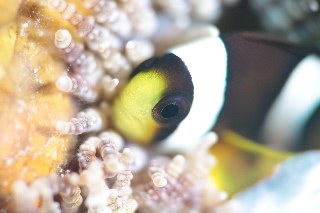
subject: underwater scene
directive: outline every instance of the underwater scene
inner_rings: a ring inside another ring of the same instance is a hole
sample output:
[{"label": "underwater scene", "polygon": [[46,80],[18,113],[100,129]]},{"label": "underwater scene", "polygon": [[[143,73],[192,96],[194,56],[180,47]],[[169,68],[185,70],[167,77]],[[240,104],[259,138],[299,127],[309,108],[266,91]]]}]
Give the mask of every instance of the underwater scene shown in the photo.
[{"label": "underwater scene", "polygon": [[0,0],[0,212],[42,212],[46,213],[73,212],[142,212],[283,213],[320,213],[320,73],[320,0],[67,0]]}]

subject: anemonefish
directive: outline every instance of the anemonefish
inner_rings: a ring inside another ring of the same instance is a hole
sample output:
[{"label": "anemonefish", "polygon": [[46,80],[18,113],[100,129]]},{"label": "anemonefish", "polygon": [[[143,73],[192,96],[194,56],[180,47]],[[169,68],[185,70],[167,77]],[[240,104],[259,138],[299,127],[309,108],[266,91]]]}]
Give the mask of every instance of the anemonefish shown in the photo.
[{"label": "anemonefish", "polygon": [[173,48],[163,55],[149,59],[137,66],[133,72],[128,83],[115,100],[113,104],[114,126],[128,139],[141,144],[149,144],[161,141],[166,144],[178,144],[178,146],[188,146],[209,131],[213,130],[219,133],[225,130],[230,130],[238,134],[270,145],[275,148],[292,150],[319,147],[320,133],[319,107],[320,99],[320,60],[313,52],[300,47],[292,43],[256,33],[237,33],[229,35],[213,36],[199,39]]}]

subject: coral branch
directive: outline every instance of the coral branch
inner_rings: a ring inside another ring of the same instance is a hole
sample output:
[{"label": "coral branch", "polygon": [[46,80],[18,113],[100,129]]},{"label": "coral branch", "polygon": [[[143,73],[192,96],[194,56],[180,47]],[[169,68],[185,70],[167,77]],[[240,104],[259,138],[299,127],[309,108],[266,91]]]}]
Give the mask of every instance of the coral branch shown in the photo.
[{"label": "coral branch", "polygon": [[106,123],[105,119],[101,116],[99,111],[93,108],[87,108],[86,110],[78,113],[76,117],[72,118],[71,120],[67,122],[63,121],[57,121],[56,124],[56,128],[59,132],[63,134],[78,135],[83,133],[88,132],[98,131],[105,127]]},{"label": "coral branch", "polygon": [[74,71],[84,77],[91,87],[92,86],[96,85],[96,84],[103,74],[103,70],[99,63],[97,58],[90,51],[84,50],[84,46],[82,43],[78,43],[74,42],[69,31],[65,29],[61,29],[55,32],[55,46],[63,51],[64,55],[64,60],[71,65]]},{"label": "coral branch", "polygon": [[82,197],[80,194],[80,189],[78,185],[78,181],[79,179],[78,174],[72,173],[63,177],[60,177],[55,174],[51,174],[46,177],[40,178],[35,180],[32,184],[28,185],[21,181],[16,181],[13,188],[13,192],[15,201],[17,207],[16,212],[38,212],[37,209],[41,212],[48,212],[59,213],[61,212],[59,203],[54,200],[54,195],[60,194],[62,199],[61,205],[63,209],[67,212],[76,212],[82,203]]},{"label": "coral branch", "polygon": [[111,212],[111,209],[107,206],[107,202],[109,195],[109,189],[107,185],[105,184],[104,177],[103,166],[101,161],[95,160],[95,161],[91,162],[89,166],[86,170],[82,171],[80,175],[80,185],[85,186],[87,190],[86,201],[85,199],[85,204],[88,208],[88,212]]},{"label": "coral branch", "polygon": [[95,92],[90,88],[86,79],[79,75],[68,76],[66,75],[61,75],[56,81],[56,87],[60,90],[64,92],[73,94],[74,95],[87,102],[94,102],[97,98],[98,94]]}]

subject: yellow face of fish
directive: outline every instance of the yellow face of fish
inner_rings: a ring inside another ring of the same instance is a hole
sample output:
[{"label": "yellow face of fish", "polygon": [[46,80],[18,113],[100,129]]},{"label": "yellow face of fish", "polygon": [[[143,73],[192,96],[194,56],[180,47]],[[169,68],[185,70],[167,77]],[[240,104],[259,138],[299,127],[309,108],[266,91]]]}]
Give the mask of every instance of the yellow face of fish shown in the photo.
[{"label": "yellow face of fish", "polygon": [[161,57],[149,59],[137,67],[133,73],[129,82],[115,100],[113,106],[113,117],[116,128],[128,139],[141,144],[147,144],[164,138],[174,131],[177,126],[188,114],[193,100],[193,86],[189,72],[181,59],[173,54],[167,54]]}]

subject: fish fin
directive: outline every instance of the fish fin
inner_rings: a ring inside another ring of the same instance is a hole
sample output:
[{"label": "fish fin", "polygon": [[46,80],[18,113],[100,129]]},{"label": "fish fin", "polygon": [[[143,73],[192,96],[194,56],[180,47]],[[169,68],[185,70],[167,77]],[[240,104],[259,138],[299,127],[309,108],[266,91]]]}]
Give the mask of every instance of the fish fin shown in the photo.
[{"label": "fish fin", "polygon": [[217,159],[217,163],[210,173],[211,177],[217,186],[219,188],[227,192],[232,195],[250,186],[259,180],[271,174],[275,166],[294,155],[294,153],[276,151],[262,145],[256,143],[231,131],[225,131],[219,134],[219,142],[213,146],[210,151]]},{"label": "fish fin", "polygon": [[319,182],[320,166],[320,151],[310,151],[301,153],[285,161],[278,166],[276,171],[271,175],[265,178],[258,183],[234,196],[230,201],[228,201],[217,207],[217,212],[231,212],[262,212],[272,212],[320,212],[319,194],[320,188]]}]

